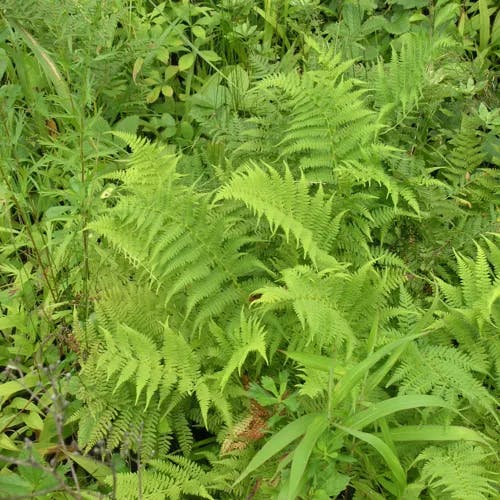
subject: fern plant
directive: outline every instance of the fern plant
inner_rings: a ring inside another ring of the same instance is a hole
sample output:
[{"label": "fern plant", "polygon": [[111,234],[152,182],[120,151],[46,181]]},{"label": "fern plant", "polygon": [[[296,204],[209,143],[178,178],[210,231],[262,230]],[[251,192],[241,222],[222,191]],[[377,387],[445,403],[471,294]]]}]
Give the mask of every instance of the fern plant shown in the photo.
[{"label": "fern plant", "polygon": [[[498,247],[487,239],[488,252],[478,245],[476,261],[457,255],[459,284],[450,284],[438,278],[437,285],[443,295],[445,307],[435,325],[436,329],[435,334],[424,343],[416,344],[402,356],[401,363],[387,383],[389,385],[396,383],[400,394],[434,394],[442,397],[456,408],[460,409],[463,415],[476,422],[476,428],[482,428],[496,440],[496,432],[491,432],[498,424],[497,408],[498,404],[498,368],[499,364],[498,331]],[[443,421],[450,423],[456,420],[457,415],[453,413],[447,415],[442,413]]]},{"label": "fern plant", "polygon": [[109,213],[92,223],[89,227],[106,238],[131,264],[138,271],[138,279],[149,281],[154,288],[161,291],[165,304],[172,302],[177,304],[179,314],[192,321],[195,329],[206,325],[209,320],[240,304],[245,304],[251,291],[261,276],[265,279],[266,268],[256,257],[244,251],[244,247],[256,239],[251,233],[251,224],[240,216],[236,209],[226,208],[222,210],[211,208],[208,194],[195,192],[191,187],[183,185],[175,171],[176,160],[160,148],[135,139],[129,138],[135,152],[131,159],[131,169],[114,176],[122,185],[122,190],[130,190],[131,195],[122,197]]},{"label": "fern plant", "polygon": [[424,483],[429,485],[430,490],[435,497],[458,499],[473,499],[482,500],[490,498],[498,493],[496,486],[498,483],[495,479],[495,471],[484,466],[484,460],[490,455],[485,450],[470,443],[456,443],[444,449],[432,447],[427,448],[417,457],[416,462],[424,462],[420,476]]},{"label": "fern plant", "polygon": [[[353,61],[342,61],[340,55],[322,54],[321,65],[317,70],[305,71],[302,75],[292,72],[267,77],[257,84],[248,97],[244,106],[257,116],[248,119],[247,129],[243,129],[241,136],[244,142],[233,154],[242,159],[264,153],[268,162],[269,156],[300,165],[308,180],[332,182],[334,178],[334,167],[344,160],[361,158],[363,146],[368,149],[377,129],[374,123],[372,112],[364,106],[363,89],[355,89],[356,81],[342,76],[351,65]],[[262,94],[269,101],[277,104],[272,108],[262,103]],[[261,112],[273,113],[273,120]],[[311,38],[310,44],[319,51]],[[269,144],[269,138],[274,139],[274,144]]]},{"label": "fern plant", "polygon": [[[103,438],[110,453],[118,447],[138,454],[143,462],[169,453],[192,461],[194,449],[193,425],[200,424],[216,436],[230,453],[248,453],[252,443],[261,439],[270,416],[267,410],[246,410],[238,398],[245,393],[238,378],[245,366],[256,379],[282,347],[301,368],[296,375],[301,387],[298,393],[302,407],[252,460],[240,479],[297,439],[303,437],[279,486],[291,496],[312,494],[315,474],[305,468],[319,439],[341,443],[339,448],[346,454],[347,436],[359,443],[373,464],[357,487],[382,488],[399,498],[417,486],[409,482],[402,464],[416,458],[416,450],[390,450],[377,433],[378,427],[387,439],[408,441],[443,440],[436,427],[445,424],[449,430],[444,440],[470,440],[485,445],[490,441],[482,434],[465,428],[455,412],[461,400],[480,405],[494,417],[494,399],[471,372],[488,370],[479,356],[430,342],[420,332],[440,334],[444,320],[434,321],[431,311],[424,314],[417,310],[409,293],[404,290],[404,264],[383,251],[372,262],[352,271],[332,255],[342,212],[335,213],[332,197],[303,177],[296,181],[286,166],[283,177],[273,167],[250,163],[236,172],[215,194],[184,185],[182,176],[175,171],[176,158],[165,149],[123,134],[119,135],[132,147],[128,170],[108,175],[117,182],[118,197],[90,227],[110,245],[100,250],[105,257],[108,247],[118,252],[121,286],[105,301],[105,293],[97,302],[95,319],[78,327],[80,343],[88,346],[82,371],[79,398],[84,404],[72,418],[80,423],[79,442],[89,450]],[[152,464],[146,466],[146,475],[171,497],[189,491],[189,482],[177,491],[175,474],[157,475]],[[415,431],[418,420],[399,418],[394,413],[427,405],[427,437]],[[131,310],[116,308],[127,296],[122,291],[137,288],[133,294],[147,313],[147,329],[138,319],[137,304],[129,300]],[[125,488],[140,489],[140,472],[123,478]],[[385,463],[391,471],[387,481],[377,481],[377,471]],[[398,381],[400,395],[392,396],[379,385],[385,380],[387,389]],[[490,286],[483,269],[477,271],[483,291]],[[279,269],[283,282],[272,284]],[[246,435],[252,436],[246,445],[237,440]],[[347,471],[340,464],[335,472],[344,475]],[[375,459],[365,446],[371,446],[379,458]],[[398,289],[400,293],[400,305],[393,303]],[[316,431],[303,432],[305,423]],[[269,248],[278,250],[270,259]],[[440,416],[431,410],[441,406]],[[104,280],[98,286],[109,289]]]}]

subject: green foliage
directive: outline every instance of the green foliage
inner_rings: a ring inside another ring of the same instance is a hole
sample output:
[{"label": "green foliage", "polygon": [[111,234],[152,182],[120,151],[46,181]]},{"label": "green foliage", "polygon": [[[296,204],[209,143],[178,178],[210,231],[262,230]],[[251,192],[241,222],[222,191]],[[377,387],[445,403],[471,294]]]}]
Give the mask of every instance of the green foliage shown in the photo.
[{"label": "green foliage", "polygon": [[0,498],[86,498],[326,499],[343,497],[383,499],[490,498],[498,497],[498,416],[500,369],[500,253],[498,244],[499,116],[496,86],[500,36],[500,12],[494,1],[418,0],[322,2],[285,0],[200,2],[90,1],[5,0],[0,8],[0,452]]},{"label": "green foliage", "polygon": [[487,455],[481,448],[467,443],[457,443],[444,450],[431,447],[424,450],[418,457],[416,461],[424,461],[425,464],[422,469],[422,479],[429,484],[430,488],[443,498],[466,499],[485,499],[496,494],[494,472],[481,465]]},{"label": "green foliage", "polygon": [[[343,213],[332,219],[332,200],[325,199],[323,189],[319,188],[315,196],[309,196],[310,184],[303,177],[299,182],[295,181],[289,170],[285,170],[284,179],[273,169],[267,166],[268,172],[254,164],[238,172],[227,185],[219,191],[217,199],[231,199],[243,202],[259,219],[263,214],[267,218],[270,228],[273,233],[279,228],[284,232],[288,243],[291,233],[304,252],[304,257],[308,257],[316,264],[321,261],[335,264],[335,260],[328,257],[328,251],[338,231],[339,220]],[[313,235],[320,240],[313,241]]]}]

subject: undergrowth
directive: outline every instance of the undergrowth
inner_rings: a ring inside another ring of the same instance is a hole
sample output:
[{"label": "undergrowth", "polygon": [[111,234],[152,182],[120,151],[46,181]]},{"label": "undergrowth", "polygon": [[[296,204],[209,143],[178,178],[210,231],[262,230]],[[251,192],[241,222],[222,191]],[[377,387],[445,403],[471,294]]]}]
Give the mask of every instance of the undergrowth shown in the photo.
[{"label": "undergrowth", "polygon": [[500,265],[499,214],[500,119],[497,86],[500,46],[500,12],[494,1],[354,1],[286,0],[199,2],[5,0],[0,8],[0,366],[0,497],[6,499],[336,499],[485,499],[499,496]]}]

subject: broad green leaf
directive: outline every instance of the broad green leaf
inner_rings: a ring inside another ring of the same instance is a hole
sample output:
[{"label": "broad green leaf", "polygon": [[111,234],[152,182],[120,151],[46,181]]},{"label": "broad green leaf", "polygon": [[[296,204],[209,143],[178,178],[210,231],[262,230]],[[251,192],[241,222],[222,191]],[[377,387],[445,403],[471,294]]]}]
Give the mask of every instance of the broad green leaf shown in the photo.
[{"label": "broad green leaf", "polygon": [[34,430],[39,431],[43,429],[43,422],[41,418],[38,414],[34,412],[30,412],[30,413],[25,414],[24,413],[22,418],[25,423],[30,429]]},{"label": "broad green leaf", "polygon": [[1,433],[0,436],[0,450],[18,451],[18,448],[14,442],[5,433]]},{"label": "broad green leaf", "polygon": [[336,427],[353,436],[369,444],[380,454],[387,464],[393,475],[393,476],[397,483],[400,490],[403,491],[406,486],[406,474],[398,458],[386,443],[383,442],[380,438],[375,435],[357,430],[337,424],[332,424]]},{"label": "broad green leaf", "polygon": [[289,486],[289,493],[288,497],[295,499],[298,494],[299,486],[313,449],[318,439],[328,426],[328,420],[326,415],[318,415],[311,423],[301,441],[293,453],[293,458],[290,475]]},{"label": "broad green leaf", "polygon": [[179,71],[185,71],[191,68],[193,65],[195,61],[196,57],[195,53],[192,52],[187,54],[182,55],[179,59],[178,64]]},{"label": "broad green leaf", "polygon": [[179,69],[180,68],[176,65],[170,65],[165,69],[164,76],[164,80],[167,81],[173,77],[178,73]]},{"label": "broad green leaf", "polygon": [[204,39],[206,38],[206,34],[205,29],[200,26],[196,25],[191,28],[192,33],[198,38]]},{"label": "broad green leaf", "polygon": [[235,482],[234,484],[237,484],[268,460],[280,452],[280,451],[307,431],[308,427],[318,416],[317,414],[309,414],[301,417],[286,426],[273,436],[254,457]]},{"label": "broad green leaf", "polygon": [[453,407],[440,398],[435,396],[427,395],[404,395],[379,402],[374,404],[369,408],[360,412],[345,421],[345,425],[354,429],[360,430],[379,419],[399,411],[423,407],[441,407],[453,410]]},{"label": "broad green leaf", "polygon": [[487,437],[476,431],[462,426],[426,425],[406,425],[402,427],[390,429],[390,435],[394,442],[419,441],[474,441],[489,444]]},{"label": "broad green leaf", "polygon": [[209,62],[216,62],[222,59],[221,58],[216,52],[215,52],[211,50],[201,50],[200,52],[199,50],[199,55],[205,60]]},{"label": "broad green leaf", "polygon": [[26,412],[34,412],[38,414],[42,413],[42,407],[38,406],[33,402],[23,397],[18,396],[10,401],[8,407],[17,409]]},{"label": "broad green leaf", "polygon": [[64,452],[65,456],[70,459],[76,463],[85,470],[93,477],[99,482],[103,483],[106,477],[112,476],[113,472],[111,468],[99,461],[92,459],[92,458],[75,453],[68,452]]},{"label": "broad green leaf", "polygon": [[20,477],[19,475],[11,473],[5,474],[0,474],[0,492],[3,498],[16,497],[22,497],[31,498],[32,488],[31,484],[26,480]]},{"label": "broad green leaf", "polygon": [[155,102],[158,98],[162,87],[161,86],[157,86],[153,88],[146,97],[146,102],[150,104]]},{"label": "broad green leaf", "polygon": [[346,369],[337,365],[332,358],[303,352],[293,351],[285,351],[286,356],[300,363],[305,367],[322,371],[329,373],[333,369],[334,376],[340,377],[346,375]]},{"label": "broad green leaf", "polygon": [[0,398],[2,399],[2,403],[8,399],[14,394],[34,387],[40,380],[39,375],[33,372],[26,375],[22,378],[18,380],[9,381],[0,385]]},{"label": "broad green leaf", "polygon": [[172,97],[173,93],[173,88],[169,85],[164,85],[161,90],[162,94],[166,97]]},{"label": "broad green leaf", "polygon": [[191,140],[194,136],[194,130],[190,123],[186,122],[187,121],[182,121],[180,125],[180,131],[181,135],[184,139]]}]

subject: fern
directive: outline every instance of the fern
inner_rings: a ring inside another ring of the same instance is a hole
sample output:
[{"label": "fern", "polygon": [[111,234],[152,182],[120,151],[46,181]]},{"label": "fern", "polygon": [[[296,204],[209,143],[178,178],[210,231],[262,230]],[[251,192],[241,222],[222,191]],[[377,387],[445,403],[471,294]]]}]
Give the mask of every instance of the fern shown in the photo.
[{"label": "fern", "polygon": [[219,488],[210,485],[210,478],[204,470],[194,462],[174,455],[170,455],[161,460],[151,460],[137,473],[119,473],[113,478],[106,480],[110,486],[114,486],[114,493],[118,498],[129,499],[166,499],[177,500],[183,498],[187,495],[194,495],[201,498],[211,499],[215,498],[208,491],[212,489],[216,490]]},{"label": "fern", "polygon": [[125,325],[119,325],[114,336],[108,331],[103,330],[106,348],[105,352],[100,355],[96,367],[97,371],[105,365],[108,379],[115,373],[119,372],[114,391],[133,377],[135,378],[134,384],[136,389],[136,404],[143,390],[147,384],[146,403],[146,409],[152,396],[159,386],[162,375],[160,362],[161,358],[157,351],[157,345],[146,336]]},{"label": "fern", "polygon": [[427,34],[421,33],[409,33],[399,38],[401,47],[398,52],[393,46],[390,64],[386,66],[380,60],[377,67],[376,93],[376,102],[384,113],[396,109],[401,109],[403,115],[407,115],[418,103],[423,97],[423,90],[427,80],[427,70],[431,60],[432,50],[432,44]]},{"label": "fern", "polygon": [[[421,394],[430,393],[439,395],[452,402],[459,407],[463,407],[463,399],[467,400],[473,413],[487,412],[494,420],[498,422],[495,409],[498,402],[496,393],[488,390],[489,386],[498,383],[499,352],[498,345],[498,278],[496,274],[498,268],[497,255],[492,252],[487,253],[481,246],[477,246],[476,261],[457,254],[457,270],[460,283],[455,286],[438,278],[438,284],[447,306],[443,315],[432,325],[435,331],[434,340],[423,345],[416,346],[408,352],[388,384],[398,382],[400,392]],[[486,240],[492,249],[496,248],[490,241]],[[489,266],[492,261],[493,269]]]},{"label": "fern", "polygon": [[195,328],[200,327],[214,317],[234,308],[235,305],[245,303],[258,276],[263,274],[265,268],[258,259],[244,251],[244,247],[254,240],[249,223],[236,213],[212,208],[208,195],[196,193],[192,188],[183,186],[175,172],[176,159],[168,154],[161,148],[122,134],[134,150],[130,160],[131,167],[123,173],[113,175],[123,183],[121,189],[128,194],[124,196],[105,215],[89,225],[93,230],[100,234],[138,270],[138,279],[146,279],[160,291],[166,305],[176,297],[182,297],[184,315],[195,317]]},{"label": "fern", "polygon": [[223,389],[235,368],[241,373],[241,369],[249,353],[255,351],[267,362],[266,347],[266,332],[262,325],[256,320],[246,319],[242,311],[237,331],[231,335],[231,342],[233,345],[233,353],[231,357],[228,361],[222,375],[220,384]]},{"label": "fern", "polygon": [[301,350],[310,345],[311,350],[330,352],[332,349],[349,359],[359,339],[364,337],[361,331],[368,331],[373,320],[373,315],[379,307],[384,307],[383,288],[380,279],[371,266],[367,265],[352,275],[340,269],[334,270],[330,269],[319,273],[306,266],[282,270],[284,286],[265,287],[255,291],[262,296],[255,303],[264,306],[265,310],[278,310],[293,308],[301,327],[306,336],[294,334],[295,341],[290,344],[290,350]]},{"label": "fern", "polygon": [[272,164],[284,161],[300,167],[309,181],[322,182],[334,182],[334,167],[344,160],[357,160],[363,157],[363,150],[369,150],[378,128],[374,121],[374,114],[365,106],[364,90],[357,87],[357,81],[344,75],[354,61],[343,61],[339,53],[335,54],[317,45],[312,38],[309,42],[320,61],[318,70],[306,70],[301,76],[295,71],[278,71],[257,82],[248,92],[239,108],[251,117],[243,119],[236,116],[223,126],[220,134],[216,136],[218,141],[223,140],[232,157],[241,165],[251,159],[262,159]]},{"label": "fern", "polygon": [[400,394],[426,394],[431,393],[456,404],[461,397],[465,398],[474,406],[479,405],[494,416],[496,402],[479,380],[474,376],[474,372],[479,369],[482,373],[484,366],[478,365],[468,354],[459,352],[455,348],[446,346],[423,346],[415,350],[414,355],[409,355],[387,384],[398,382]]},{"label": "fern", "polygon": [[500,375],[500,365],[498,333],[500,325],[498,274],[500,267],[500,262],[496,248],[491,241],[485,240],[490,248],[488,253],[478,244],[476,261],[460,255],[456,255],[460,285],[452,285],[439,279],[438,283],[448,306],[448,310],[441,324],[448,338],[454,339],[460,347],[471,355],[485,360],[484,372],[488,373],[494,369],[494,379],[498,382]]},{"label": "fern", "polygon": [[79,422],[79,443],[88,451],[99,441],[105,439],[110,451],[119,446],[123,449],[135,449],[144,457],[168,451],[175,435],[184,453],[189,454],[192,441],[190,424],[182,414],[185,402],[195,396],[199,402],[199,411],[205,426],[208,426],[209,414],[214,398],[214,411],[220,411],[226,422],[231,422],[231,412],[228,402],[220,396],[214,383],[202,376],[200,354],[180,335],[166,325],[159,331],[152,330],[147,334],[115,321],[113,312],[108,319],[101,312],[98,316],[104,324],[98,327],[94,333],[99,340],[95,340],[81,371],[80,399],[86,404],[73,415],[72,419]]},{"label": "fern", "polygon": [[360,145],[366,144],[367,140],[374,131],[371,112],[364,107],[361,97],[363,93],[361,90],[353,91],[353,82],[348,80],[339,84],[335,88],[324,84],[329,75],[322,73],[308,73],[297,88],[289,88],[289,79],[279,78],[266,81],[266,87],[275,87],[290,95],[290,104],[292,111],[290,123],[284,135],[282,146],[284,155],[292,155],[296,153],[307,153],[308,157],[301,159],[301,165],[306,169],[323,168],[345,159],[357,152]]},{"label": "fern", "polygon": [[458,130],[445,132],[449,139],[448,146],[450,152],[440,173],[454,189],[454,196],[467,207],[484,207],[491,203],[497,203],[498,201],[494,187],[499,180],[497,169],[486,163],[485,142],[486,135],[482,130],[484,124],[476,113],[472,114],[463,113]]},{"label": "fern", "polygon": [[441,498],[445,498],[469,500],[485,500],[498,493],[496,486],[495,473],[483,465],[489,454],[479,447],[468,443],[456,443],[444,449],[433,447],[426,448],[417,458],[415,462],[424,462],[421,472],[421,479]]},{"label": "fern", "polygon": [[304,251],[304,256],[309,256],[315,264],[322,263],[332,265],[336,264],[335,260],[328,255],[328,251],[338,231],[340,220],[343,214],[339,213],[334,218],[332,212],[332,199],[326,199],[321,186],[313,197],[309,195],[310,185],[303,176],[298,182],[293,177],[287,167],[283,178],[272,167],[262,168],[255,164],[251,164],[238,172],[228,184],[222,187],[218,194],[217,199],[233,199],[241,201],[260,218],[263,214],[268,220],[271,230],[274,234],[279,227],[284,231],[287,241],[291,233]]}]

